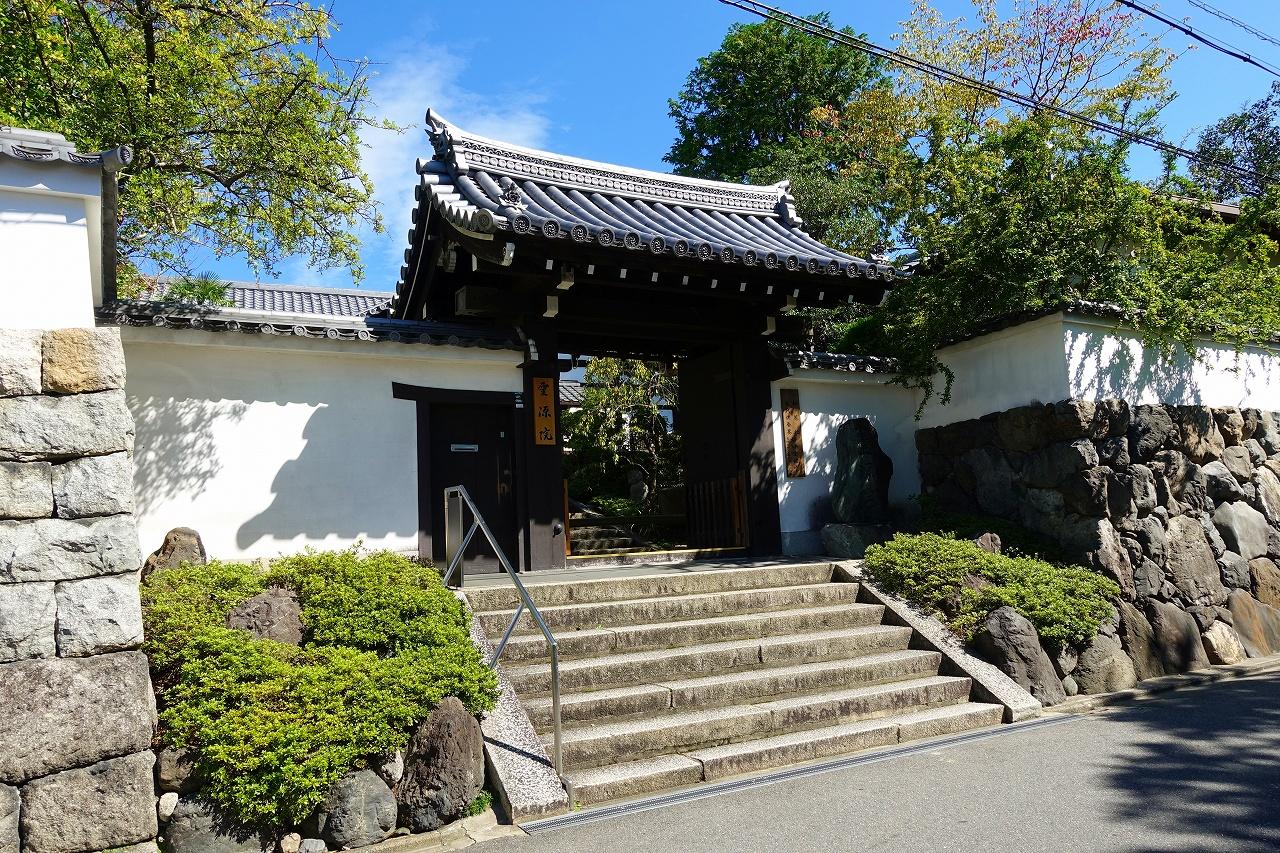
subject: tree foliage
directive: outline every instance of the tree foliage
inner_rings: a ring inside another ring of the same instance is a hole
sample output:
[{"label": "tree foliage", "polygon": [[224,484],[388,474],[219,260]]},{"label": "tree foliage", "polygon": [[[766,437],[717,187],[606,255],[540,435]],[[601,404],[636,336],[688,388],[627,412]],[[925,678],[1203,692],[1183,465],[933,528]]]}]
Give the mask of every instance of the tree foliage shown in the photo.
[{"label": "tree foliage", "polygon": [[[1205,161],[1193,164],[1192,172],[1196,179],[1213,196],[1222,200],[1238,199],[1245,196],[1259,197],[1265,194],[1267,188],[1280,184],[1280,82],[1275,82],[1267,96],[1217,121],[1201,134],[1196,151]],[[1249,178],[1223,168],[1221,164],[1251,172],[1257,177]]]},{"label": "tree foliage", "polygon": [[0,122],[61,132],[85,151],[129,144],[136,159],[121,175],[119,248],[123,260],[121,291],[137,290],[136,265],[174,274],[190,273],[193,253],[244,256],[255,270],[271,273],[281,258],[300,253],[319,268],[347,267],[357,280],[362,275],[355,229],[363,223],[381,229],[369,179],[360,166],[359,132],[369,124],[367,64],[332,57],[327,42],[336,24],[329,11],[286,0],[227,0],[206,4],[156,0],[13,0],[0,5]]},{"label": "tree foliage", "polygon": [[[1272,262],[1277,252],[1274,206],[1265,196],[1248,206],[1239,221],[1225,222],[1207,209],[1205,190],[1177,175],[1171,162],[1162,179],[1142,185],[1128,173],[1129,144],[1040,110],[1014,107],[990,93],[897,67],[886,85],[863,87],[841,105],[813,109],[806,127],[770,162],[801,175],[807,228],[837,246],[861,255],[878,242],[893,247],[901,260],[920,260],[921,274],[895,287],[885,303],[850,322],[841,348],[900,359],[899,382],[947,401],[952,375],[936,352],[947,343],[1023,313],[1053,310],[1081,301],[1104,303],[1140,330],[1147,342],[1169,351],[1208,338],[1240,344],[1267,340],[1280,329],[1280,282]],[[973,0],[973,20],[946,20],[925,0],[917,0],[896,38],[898,51],[994,85],[1144,134],[1159,135],[1159,113],[1172,96],[1166,71],[1177,58],[1141,27],[1144,21],[1107,0],[1015,0],[1007,17],[1000,16],[996,0]]]},{"label": "tree foliage", "polygon": [[583,382],[585,400],[579,409],[564,414],[565,443],[569,453],[566,462],[571,492],[576,497],[627,497],[627,471],[640,470],[650,493],[682,482],[681,444],[663,410],[678,399],[678,382],[666,365],[631,359],[595,358],[587,366]]}]

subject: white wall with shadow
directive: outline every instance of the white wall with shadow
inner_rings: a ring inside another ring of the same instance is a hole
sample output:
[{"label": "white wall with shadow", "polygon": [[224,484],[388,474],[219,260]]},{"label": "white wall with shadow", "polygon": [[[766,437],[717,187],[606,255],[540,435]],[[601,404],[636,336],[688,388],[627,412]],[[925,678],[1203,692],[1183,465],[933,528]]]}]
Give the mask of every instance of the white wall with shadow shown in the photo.
[{"label": "white wall with shadow", "polygon": [[1090,400],[1118,398],[1133,404],[1203,405],[1223,407],[1246,407],[1273,411],[1280,410],[1280,350],[1257,347],[1240,348],[1209,342],[1200,343],[1194,356],[1180,349],[1168,354],[1144,345],[1138,332],[1102,320],[1069,317],[1064,325],[1064,340],[1071,397]]},{"label": "white wall with shadow", "polygon": [[126,394],[136,422],[135,475],[140,538],[144,551],[154,550],[172,527],[189,526],[199,531],[211,556],[225,558],[269,556],[311,548],[343,548],[361,540],[368,547],[415,552],[418,534],[416,404],[392,398],[392,382],[428,387],[510,391],[520,390],[519,353],[386,343],[334,342],[230,333],[124,328],[127,371]]}]

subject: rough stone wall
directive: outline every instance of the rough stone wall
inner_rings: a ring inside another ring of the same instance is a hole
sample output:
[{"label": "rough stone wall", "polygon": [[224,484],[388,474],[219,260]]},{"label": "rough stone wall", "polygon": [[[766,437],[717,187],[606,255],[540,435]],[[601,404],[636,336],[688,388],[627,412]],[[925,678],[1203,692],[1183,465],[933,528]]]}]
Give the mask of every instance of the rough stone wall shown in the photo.
[{"label": "rough stone wall", "polygon": [[1100,402],[1072,401],[1022,407],[916,433],[923,490],[945,508],[1000,517],[1043,535],[1116,580],[1123,592],[1114,626],[1104,626],[1104,634],[1119,638],[1138,679],[1280,651],[1280,462],[1280,415],[1247,409],[1149,405],[1131,407],[1121,400]]},{"label": "rough stone wall", "polygon": [[117,329],[18,330],[0,329],[0,853],[79,853],[117,848],[154,849],[157,826],[150,746],[156,717],[146,658],[139,649],[143,636],[138,586],[141,561],[133,514],[132,462],[133,424],[124,399],[124,359]]}]

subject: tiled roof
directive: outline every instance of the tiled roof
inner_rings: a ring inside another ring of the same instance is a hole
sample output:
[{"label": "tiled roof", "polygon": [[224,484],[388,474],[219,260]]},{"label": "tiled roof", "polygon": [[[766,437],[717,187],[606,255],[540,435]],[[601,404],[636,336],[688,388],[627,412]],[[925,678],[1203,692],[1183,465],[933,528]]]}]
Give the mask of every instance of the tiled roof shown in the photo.
[{"label": "tiled roof", "polygon": [[[428,111],[428,133],[436,153],[432,159],[418,162],[418,195],[429,194],[431,208],[461,230],[480,235],[515,234],[553,241],[559,240],[731,265],[755,266],[785,274],[891,281],[900,275],[891,265],[870,262],[823,245],[803,231],[786,183],[758,186],[718,182],[634,169],[525,148],[467,133]],[[418,240],[416,211],[414,229],[410,233],[411,248]]]},{"label": "tiled roof", "polygon": [[585,390],[583,384],[578,380],[562,379],[559,383],[559,405],[566,408],[578,407],[582,405],[585,399]]},{"label": "tiled roof", "polygon": [[230,282],[228,286],[228,294],[237,309],[272,313],[307,314],[331,317],[361,317],[385,312],[395,294],[389,292],[352,289],[320,288],[286,285],[269,285],[257,283]]}]

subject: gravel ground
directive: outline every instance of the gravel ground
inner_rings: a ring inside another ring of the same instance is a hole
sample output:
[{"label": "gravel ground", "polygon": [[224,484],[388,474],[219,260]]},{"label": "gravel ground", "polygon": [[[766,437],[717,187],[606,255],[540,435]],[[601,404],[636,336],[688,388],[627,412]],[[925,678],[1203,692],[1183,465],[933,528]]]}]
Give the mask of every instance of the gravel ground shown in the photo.
[{"label": "gravel ground", "polygon": [[1280,850],[1280,672],[1182,691],[1045,726],[974,741],[567,828],[487,842],[477,848],[488,853],[552,851],[768,851],[780,853],[815,851],[890,851],[897,853],[960,851],[1084,853],[1273,853]]}]

